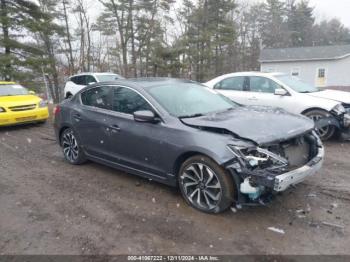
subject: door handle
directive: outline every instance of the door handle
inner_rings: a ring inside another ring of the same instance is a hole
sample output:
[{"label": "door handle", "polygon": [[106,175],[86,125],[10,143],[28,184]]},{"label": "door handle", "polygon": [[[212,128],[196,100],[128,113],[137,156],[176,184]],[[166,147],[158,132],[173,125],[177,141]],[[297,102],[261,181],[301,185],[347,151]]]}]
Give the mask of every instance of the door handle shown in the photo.
[{"label": "door handle", "polygon": [[113,131],[111,132],[117,133],[115,132],[120,132],[121,128],[117,125],[112,125],[108,127]]}]

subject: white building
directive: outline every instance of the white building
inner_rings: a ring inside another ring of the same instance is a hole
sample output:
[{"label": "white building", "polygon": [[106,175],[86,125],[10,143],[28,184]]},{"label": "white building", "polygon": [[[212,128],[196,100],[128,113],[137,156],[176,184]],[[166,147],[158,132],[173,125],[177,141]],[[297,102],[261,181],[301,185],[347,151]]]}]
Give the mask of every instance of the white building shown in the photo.
[{"label": "white building", "polygon": [[350,86],[350,45],[345,45],[341,46],[329,46],[307,47],[295,48],[273,49],[263,49],[260,56],[261,70],[263,72],[283,72],[298,77],[303,81],[318,87],[345,86]]}]

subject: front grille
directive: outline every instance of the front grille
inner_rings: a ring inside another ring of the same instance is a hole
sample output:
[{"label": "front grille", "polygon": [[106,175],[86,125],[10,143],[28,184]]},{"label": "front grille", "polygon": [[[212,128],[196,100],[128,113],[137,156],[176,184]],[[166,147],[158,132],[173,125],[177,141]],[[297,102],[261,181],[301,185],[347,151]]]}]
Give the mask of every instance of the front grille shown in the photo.
[{"label": "front grille", "polygon": [[32,121],[36,119],[38,117],[34,116],[30,116],[26,117],[16,118],[16,121],[19,122]]},{"label": "front grille", "polygon": [[288,160],[289,165],[288,166],[288,170],[293,170],[302,167],[310,161],[317,155],[318,151],[317,141],[315,137],[311,134],[306,134],[308,135],[301,136],[279,144],[274,146],[269,147],[268,150]]},{"label": "front grille", "polygon": [[14,112],[21,111],[25,111],[32,110],[36,108],[36,104],[31,104],[29,105],[25,105],[17,106],[9,107],[10,110]]},{"label": "front grille", "polygon": [[347,112],[348,113],[350,114],[350,104],[343,104],[343,105]]},{"label": "front grille", "polygon": [[291,168],[298,168],[308,163],[309,162],[310,154],[310,145],[303,139],[301,139],[297,142],[296,142],[289,144],[284,147],[284,153],[286,158],[289,162],[290,169]]}]

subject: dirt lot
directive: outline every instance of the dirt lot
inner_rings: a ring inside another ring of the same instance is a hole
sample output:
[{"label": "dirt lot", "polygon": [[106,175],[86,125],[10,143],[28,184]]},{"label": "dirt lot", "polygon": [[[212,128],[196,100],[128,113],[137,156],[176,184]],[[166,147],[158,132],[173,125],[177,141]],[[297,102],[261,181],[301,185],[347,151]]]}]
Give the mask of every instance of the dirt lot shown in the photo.
[{"label": "dirt lot", "polygon": [[[349,244],[350,240],[350,144],[333,141],[326,144],[326,164],[321,172],[278,198],[268,207],[257,207],[245,209],[236,213],[230,210],[221,215],[209,215],[198,212],[185,204],[177,190],[96,164],[91,163],[81,166],[72,166],[64,162],[60,149],[55,142],[51,123],[43,125],[33,125],[0,129],[0,254],[207,254],[350,254]],[[269,226],[284,230],[285,234],[270,231]],[[323,224],[323,222],[339,225],[337,227]]]}]

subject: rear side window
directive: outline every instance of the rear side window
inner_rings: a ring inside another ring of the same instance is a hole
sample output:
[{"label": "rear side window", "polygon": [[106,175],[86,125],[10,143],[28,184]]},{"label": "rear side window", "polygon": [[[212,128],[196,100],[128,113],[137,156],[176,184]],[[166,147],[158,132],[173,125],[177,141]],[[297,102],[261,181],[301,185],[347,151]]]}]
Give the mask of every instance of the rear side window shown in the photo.
[{"label": "rear side window", "polygon": [[97,81],[95,77],[91,75],[77,75],[79,76],[74,76],[70,78],[71,79],[69,80],[78,85],[86,85],[84,86],[94,83],[98,82]]},{"label": "rear side window", "polygon": [[250,91],[253,92],[270,93],[274,93],[276,89],[282,88],[277,84],[277,83],[269,79],[264,77],[259,77],[253,76],[249,78],[250,80]]},{"label": "rear side window", "polygon": [[223,80],[217,84],[216,84],[214,88],[220,90],[227,90],[244,91],[245,89],[246,77],[231,77],[233,78],[228,78]]},{"label": "rear side window", "polygon": [[152,111],[152,108],[144,98],[136,92],[131,89],[123,87],[115,87],[113,93],[113,110],[117,112],[128,114],[132,114],[137,111],[147,110]]},{"label": "rear side window", "polygon": [[89,106],[105,109],[111,109],[112,107],[111,103],[112,101],[111,97],[112,89],[109,87],[105,87],[101,86],[103,87],[98,87],[90,89],[86,91],[81,94],[81,99],[83,104]]},{"label": "rear side window", "polygon": [[85,77],[85,81],[86,85],[90,84],[95,83],[97,82],[95,78],[94,77],[90,75],[86,75]]},{"label": "rear side window", "polygon": [[70,81],[74,83],[74,84],[78,84],[78,76],[74,76],[76,77],[72,77],[68,80]]}]

